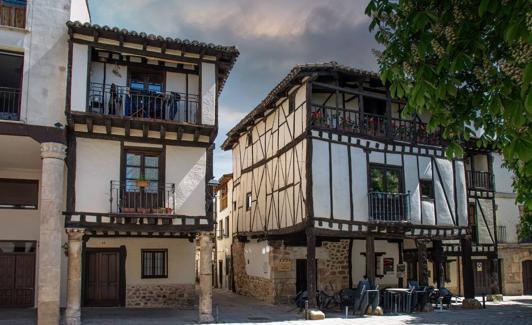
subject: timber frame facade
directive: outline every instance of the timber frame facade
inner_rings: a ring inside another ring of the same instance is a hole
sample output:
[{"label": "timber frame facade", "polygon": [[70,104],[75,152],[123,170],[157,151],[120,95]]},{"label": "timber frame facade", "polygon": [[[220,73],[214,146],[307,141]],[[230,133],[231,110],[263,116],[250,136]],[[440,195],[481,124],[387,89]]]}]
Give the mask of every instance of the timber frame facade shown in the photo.
[{"label": "timber frame facade", "polygon": [[[322,291],[333,276],[325,270],[333,263],[321,251],[336,243],[346,244],[348,253],[339,272],[341,281],[334,280],[337,290],[354,285],[365,276],[374,284],[403,286],[412,279],[427,285],[431,279],[436,286],[452,286],[455,292],[463,292],[467,298],[473,296],[472,233],[467,210],[471,192],[489,196],[489,189],[472,188],[466,179],[468,163],[460,159],[451,160],[445,159],[445,144],[438,129],[429,131],[427,127],[429,116],[405,116],[401,113],[404,102],[391,98],[387,89],[383,87],[377,74],[332,63],[297,65],[268,95],[265,99],[229,132],[222,148],[233,152],[233,232],[240,245],[267,245],[274,252],[269,261],[270,273],[263,273],[246,266],[247,273],[264,279],[272,287],[273,301],[284,301],[302,288],[313,292],[317,287]],[[293,282],[278,279],[279,262],[283,271],[292,273]],[[294,250],[284,258],[277,258],[277,249],[282,246],[283,253],[290,245]],[[458,259],[445,254],[457,246]],[[278,292],[282,281],[289,286],[288,292]],[[305,267],[294,259],[306,259]],[[252,294],[253,289],[245,288],[241,292]],[[488,247],[490,254],[494,253],[493,244]],[[302,248],[306,254],[294,253]],[[238,290],[239,278],[234,280]],[[482,229],[490,232],[490,226]]]}]

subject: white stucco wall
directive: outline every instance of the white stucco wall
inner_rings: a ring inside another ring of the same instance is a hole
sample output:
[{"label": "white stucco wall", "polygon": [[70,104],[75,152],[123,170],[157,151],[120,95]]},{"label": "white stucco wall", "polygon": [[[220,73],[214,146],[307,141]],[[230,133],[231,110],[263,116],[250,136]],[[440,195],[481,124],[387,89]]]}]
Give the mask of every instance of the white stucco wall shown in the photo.
[{"label": "white stucco wall", "polygon": [[202,117],[202,124],[213,125],[215,124],[215,119],[216,111],[215,113],[216,99],[216,69],[214,64],[210,63],[201,63],[201,85]]},{"label": "white stucco wall", "polygon": [[72,51],[72,61],[71,94],[71,110],[76,111],[85,111],[87,103],[87,71],[89,55],[88,47],[87,45],[74,43]]},{"label": "white stucco wall", "polygon": [[182,73],[170,72],[166,72],[166,91],[170,91],[184,93],[186,92],[186,82],[187,75]]},{"label": "white stucco wall", "polygon": [[120,180],[120,163],[121,151],[120,142],[116,141],[93,139],[77,138],[76,169],[77,167],[75,184],[76,192],[76,211],[85,212],[109,212],[109,208],[110,182]]},{"label": "white stucco wall", "polygon": [[512,183],[514,176],[512,172],[506,168],[502,166],[504,161],[502,155],[495,153],[493,153],[493,171],[494,175],[495,187],[496,192],[503,193],[515,193],[513,188]]},{"label": "white stucco wall", "polygon": [[[379,262],[377,266],[377,274],[383,275],[383,277],[377,277],[375,282],[382,287],[389,286],[397,287],[398,280],[396,272],[399,261],[399,250],[398,243],[391,243],[385,240],[375,240],[375,253],[385,253],[378,260]],[[362,280],[366,272],[366,257],[360,253],[366,253],[366,240],[354,240],[352,250],[352,273],[353,285],[356,286],[358,281]],[[394,271],[383,274],[383,258],[394,258]],[[405,274],[405,280],[406,278],[406,272]]]},{"label": "white stucco wall", "polygon": [[271,269],[269,257],[269,253],[272,248],[268,245],[267,241],[256,242],[258,241],[253,240],[245,244],[245,249],[244,253],[246,265],[245,266],[247,275],[270,279]]},{"label": "white stucco wall", "polygon": [[496,212],[497,226],[502,226],[506,227],[506,235],[507,243],[517,243],[518,241],[517,231],[520,219],[519,209],[517,204],[515,202],[515,198],[511,197],[504,197],[496,196],[496,204],[497,208]]},{"label": "white stucco wall", "polygon": [[175,183],[176,187],[176,209],[175,213],[178,214],[193,216],[205,216],[205,186],[206,164],[207,153],[205,148],[184,147],[174,146],[166,146],[166,183]]},{"label": "white stucco wall", "polygon": [[[125,269],[127,285],[138,284],[195,284],[195,243],[191,243],[186,239],[148,238],[98,238],[94,237],[89,239],[87,243],[88,248],[106,247],[113,248],[118,248],[123,245],[126,246],[127,255]],[[141,279],[141,249],[168,249],[168,278],[146,279]]]},{"label": "white stucco wall", "polygon": [[21,120],[27,123],[38,125],[52,126],[57,122],[65,124],[65,104],[68,45],[67,28],[66,23],[70,17],[70,0],[56,0],[52,1],[28,1],[28,11],[27,28],[31,31],[25,36],[24,43],[25,54],[24,61],[21,106]]},{"label": "white stucco wall", "polygon": [[[387,153],[376,151],[371,151],[367,158],[370,164],[383,164],[402,167],[404,178],[404,193],[410,193],[410,213],[409,218],[412,223],[430,225],[452,225],[454,220],[458,219],[459,225],[465,225],[467,221],[467,201],[465,185],[465,174],[462,161],[453,162],[447,159],[404,153]],[[351,179],[354,221],[368,221],[368,183],[366,155],[362,148],[347,145],[347,143],[330,143],[317,139],[312,140],[313,149],[312,164],[314,215],[318,218],[329,218],[331,214],[331,188],[332,190],[332,214],[335,219],[344,220],[350,220],[349,183],[349,164],[348,155],[349,149],[351,156]],[[420,191],[420,180],[432,180],[435,188],[434,200],[421,200]],[[331,166],[329,166],[329,145],[331,154]],[[338,137],[333,134],[333,141]],[[353,143],[358,139],[350,139]]]},{"label": "white stucco wall", "polygon": [[71,7],[70,20],[73,21],[79,21],[83,23],[88,22],[90,22],[90,16],[89,9],[87,4],[87,0],[71,0]]}]

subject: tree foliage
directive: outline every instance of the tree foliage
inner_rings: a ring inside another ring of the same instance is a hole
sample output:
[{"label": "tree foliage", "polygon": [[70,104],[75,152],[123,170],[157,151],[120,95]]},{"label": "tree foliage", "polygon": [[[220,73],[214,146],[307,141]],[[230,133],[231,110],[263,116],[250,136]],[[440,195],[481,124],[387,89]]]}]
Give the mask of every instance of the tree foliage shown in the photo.
[{"label": "tree foliage", "polygon": [[449,157],[462,157],[464,144],[473,142],[477,147],[490,148],[502,153],[508,167],[515,173],[514,186],[518,193],[517,200],[524,204],[526,213],[532,212],[532,135],[530,128],[532,121],[532,3],[528,0],[452,0],[448,1],[430,0],[371,0],[365,12],[372,18],[370,29],[376,31],[375,38],[385,49],[381,52],[376,52],[383,82],[389,83],[392,96],[409,98],[403,114],[430,112],[429,130],[443,126],[445,138],[450,142],[446,152]]}]

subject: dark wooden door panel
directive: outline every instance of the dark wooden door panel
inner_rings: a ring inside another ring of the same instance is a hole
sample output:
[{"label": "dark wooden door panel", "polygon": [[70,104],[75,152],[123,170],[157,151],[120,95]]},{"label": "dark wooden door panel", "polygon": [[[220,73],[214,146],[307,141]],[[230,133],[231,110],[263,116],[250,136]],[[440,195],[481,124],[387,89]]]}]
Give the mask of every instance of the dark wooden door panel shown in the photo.
[{"label": "dark wooden door panel", "polygon": [[528,295],[532,294],[532,260],[527,260],[522,262],[523,292],[524,295]]},{"label": "dark wooden door panel", "polygon": [[119,278],[120,266],[120,253],[117,251],[90,251],[86,253],[85,294],[85,304],[95,306],[116,306],[120,305],[120,283]]},{"label": "dark wooden door panel", "polygon": [[35,293],[34,289],[35,271],[35,255],[26,253],[8,253],[4,254],[0,254],[0,306],[21,307],[28,307],[34,305],[34,297]]},{"label": "dark wooden door panel", "polygon": [[476,296],[477,295],[487,294],[491,293],[490,274],[490,260],[473,260],[475,290],[475,291]]}]

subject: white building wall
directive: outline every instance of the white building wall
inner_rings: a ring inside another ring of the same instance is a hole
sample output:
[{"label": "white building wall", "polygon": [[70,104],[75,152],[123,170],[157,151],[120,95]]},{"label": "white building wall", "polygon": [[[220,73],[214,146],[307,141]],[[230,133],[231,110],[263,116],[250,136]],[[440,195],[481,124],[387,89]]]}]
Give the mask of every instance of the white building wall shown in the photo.
[{"label": "white building wall", "polygon": [[210,63],[201,63],[201,85],[202,117],[202,124],[211,125],[215,124],[216,109],[215,111],[216,103],[216,68],[214,64]]},{"label": "white building wall", "polygon": [[120,170],[121,146],[119,141],[101,140],[97,139],[77,138],[76,169],[77,167],[75,184],[76,194],[76,211],[87,212],[109,212],[110,186],[110,181],[120,181]]},{"label": "white building wall", "polygon": [[[466,225],[467,219],[467,201],[465,185],[465,175],[462,161],[453,162],[445,159],[408,153],[386,153],[372,150],[367,157],[362,148],[342,143],[331,143],[318,139],[312,139],[312,167],[314,216],[318,218],[329,218],[331,214],[331,189],[332,191],[332,215],[334,219],[345,220],[350,220],[348,150],[351,150],[351,179],[353,207],[353,217],[355,221],[368,221],[368,187],[367,160],[371,164],[383,164],[402,167],[404,178],[404,191],[410,194],[410,219],[413,224],[435,225],[453,225],[453,219],[458,220],[458,224],[462,226]],[[420,194],[420,180],[432,180],[435,188],[434,200],[422,200]],[[351,138],[352,144],[358,140]],[[338,137],[333,134],[333,141]],[[332,155],[329,162],[329,151]],[[380,144],[381,149],[385,144]]]},{"label": "white building wall", "polygon": [[194,216],[205,216],[205,182],[207,153],[205,148],[184,147],[176,146],[166,146],[166,183],[175,183],[176,189],[175,199],[176,209],[175,214]]},{"label": "white building wall", "polygon": [[87,0],[71,0],[71,7],[70,20],[73,21],[79,21],[83,23],[88,22],[90,22],[90,12],[88,7]]},{"label": "white building wall", "polygon": [[89,57],[89,53],[88,46],[83,44],[73,43],[72,54],[72,66],[71,89],[71,110],[76,111],[85,111],[87,104],[87,69]]},{"label": "white building wall", "polygon": [[24,61],[21,103],[21,120],[27,123],[36,125],[51,126],[58,122],[64,125],[66,124],[64,112],[65,108],[66,81],[68,50],[68,38],[66,22],[70,19],[70,0],[50,0],[46,1],[29,1],[27,11],[27,33],[24,38]]},{"label": "white building wall", "polygon": [[[195,284],[195,263],[193,262],[195,258],[195,243],[184,239],[152,238],[120,238],[116,237],[106,238],[91,237],[87,243],[87,248],[101,248],[105,247],[112,248],[117,248],[124,245],[127,253],[125,269],[126,279],[126,285],[145,284]],[[168,278],[141,279],[141,249],[168,249]]]},{"label": "white building wall", "polygon": [[[398,243],[394,243],[383,240],[375,240],[375,253],[385,253],[378,257],[376,267],[377,275],[376,282],[379,286],[384,287],[391,286],[396,287],[398,283],[397,272],[397,265],[399,262],[399,248]],[[366,240],[354,240],[353,242],[351,259],[352,265],[352,270],[351,272],[354,286],[356,286],[358,282],[363,279],[366,274],[366,257],[362,254],[366,252]],[[385,258],[393,258],[393,271],[391,271],[384,273],[383,264]]]},{"label": "white building wall", "polygon": [[271,268],[269,258],[269,253],[272,248],[269,246],[267,241],[263,241],[259,242],[255,240],[246,243],[244,254],[245,258],[246,266],[245,265],[247,275],[259,277],[269,279],[271,275]]}]

